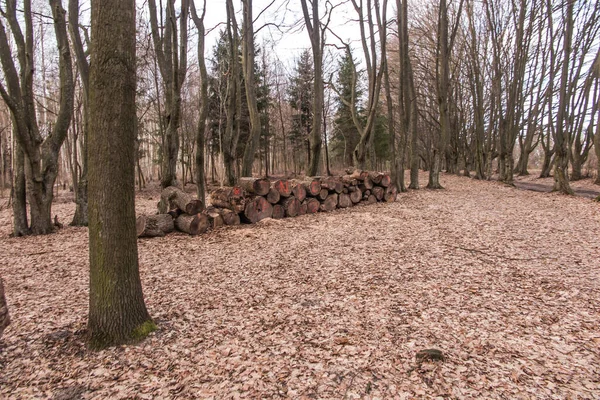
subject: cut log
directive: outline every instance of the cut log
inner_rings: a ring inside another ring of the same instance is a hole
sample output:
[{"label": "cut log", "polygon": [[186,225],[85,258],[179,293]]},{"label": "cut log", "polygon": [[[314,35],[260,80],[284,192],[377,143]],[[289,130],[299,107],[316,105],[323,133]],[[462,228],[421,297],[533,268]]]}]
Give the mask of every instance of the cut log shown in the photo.
[{"label": "cut log", "polygon": [[272,187],[279,192],[280,196],[283,197],[289,197],[292,193],[292,185],[290,181],[286,179],[282,179],[274,181]]},{"label": "cut log", "polygon": [[242,221],[248,223],[256,223],[266,218],[271,218],[273,213],[273,206],[267,201],[265,197],[257,196],[250,200],[252,201],[247,202],[244,212],[241,216]]},{"label": "cut log", "polygon": [[307,204],[306,202],[302,202],[300,205],[298,216],[301,216],[307,214]]},{"label": "cut log", "polygon": [[347,194],[341,193],[343,194],[339,194],[338,201],[338,207],[343,208],[347,208],[352,206],[353,204],[353,202],[351,200],[349,195]]},{"label": "cut log", "polygon": [[377,201],[382,201],[383,197],[384,197],[385,189],[380,186],[374,186],[372,190],[372,194],[376,197]]},{"label": "cut log", "polygon": [[382,179],[384,174],[383,174],[379,172],[369,172],[369,174],[368,176],[375,185],[379,185]]},{"label": "cut log", "polygon": [[397,198],[398,191],[395,185],[390,185],[385,189],[384,200],[387,202],[395,202]]},{"label": "cut log", "polygon": [[204,233],[208,230],[209,224],[208,216],[204,214],[199,213],[194,215],[184,214],[180,215],[175,221],[175,226],[179,231],[187,233],[191,235],[196,235]]},{"label": "cut log", "polygon": [[344,186],[343,182],[339,179],[332,177],[326,177],[321,180],[321,184],[322,188],[327,188],[330,192],[341,193],[343,192]]},{"label": "cut log", "polygon": [[231,210],[227,209],[222,209],[221,212],[222,217],[225,224],[229,226],[238,225],[241,223],[239,214]]},{"label": "cut log", "polygon": [[285,210],[283,206],[279,204],[275,204],[274,206],[273,204],[273,209],[272,218],[275,219],[280,219],[284,218],[285,214]]},{"label": "cut log", "polygon": [[357,187],[352,187],[348,189],[354,188],[356,190],[351,190],[349,194],[351,200],[353,204],[359,203],[361,201],[363,194],[362,196],[362,191]]},{"label": "cut log", "polygon": [[307,198],[303,204],[305,204],[307,208],[307,213],[311,214],[316,213],[319,211],[321,203],[315,198]]},{"label": "cut log", "polygon": [[206,210],[203,212],[208,218],[209,227],[214,229],[217,228],[224,226],[224,221],[220,211],[214,207],[210,207],[212,208]]},{"label": "cut log", "polygon": [[274,204],[278,203],[279,202],[281,197],[279,192],[274,188],[270,188],[270,189],[266,197],[269,203]]},{"label": "cut log", "polygon": [[193,215],[203,211],[204,206],[200,200],[192,198],[192,196],[173,186],[169,186],[161,191],[161,199],[158,205],[159,214],[165,214],[174,209],[179,209],[188,214]]},{"label": "cut log", "polygon": [[332,193],[321,203],[320,208],[321,211],[327,212],[335,210],[338,204],[338,194],[336,193]]},{"label": "cut log", "polygon": [[372,181],[367,177],[367,178],[363,180],[361,184],[358,185],[358,186],[363,192],[367,190],[371,190],[373,187],[374,186]]},{"label": "cut log", "polygon": [[259,196],[263,196],[268,194],[270,187],[270,181],[266,179],[262,178],[245,177],[241,177],[239,180],[238,185],[242,188],[249,193],[254,194]]},{"label": "cut log", "polygon": [[385,188],[389,187],[391,184],[391,179],[390,175],[386,174],[383,174],[380,182],[379,185]]},{"label": "cut log", "polygon": [[363,181],[369,178],[369,172],[367,171],[360,171],[359,177],[356,179]]},{"label": "cut log", "polygon": [[297,198],[293,197],[295,196],[290,196],[282,201],[281,204],[285,210],[285,216],[288,217],[294,217],[298,215],[299,211],[301,205]]},{"label": "cut log", "polygon": [[292,190],[293,195],[299,200],[297,201],[303,202],[307,196],[307,192],[305,186],[302,184],[295,184]]},{"label": "cut log", "polygon": [[155,215],[141,215],[137,217],[136,222],[137,237],[161,237],[168,233],[172,232],[174,229],[174,222],[172,216],[169,214],[159,214]]},{"label": "cut log", "polygon": [[4,329],[10,324],[10,320],[7,303],[6,301],[4,288],[2,279],[0,276],[0,337],[1,339]]},{"label": "cut log", "polygon": [[246,195],[243,189],[238,186],[233,187],[226,187],[218,188],[210,193],[210,201],[212,205],[216,207],[229,209],[237,213],[240,213],[244,211],[246,200]]},{"label": "cut log", "polygon": [[377,200],[375,196],[371,194],[372,195],[367,196],[367,198],[362,201],[363,203],[368,204],[372,204],[377,203]]},{"label": "cut log", "polygon": [[319,195],[316,197],[320,200],[323,201],[329,196],[329,192],[326,188],[322,188],[320,191]]},{"label": "cut log", "polygon": [[321,189],[321,184],[319,180],[317,179],[308,179],[304,181],[293,181],[293,182],[298,184],[302,184],[306,190],[307,194],[307,195],[315,197],[318,196],[322,188]]}]

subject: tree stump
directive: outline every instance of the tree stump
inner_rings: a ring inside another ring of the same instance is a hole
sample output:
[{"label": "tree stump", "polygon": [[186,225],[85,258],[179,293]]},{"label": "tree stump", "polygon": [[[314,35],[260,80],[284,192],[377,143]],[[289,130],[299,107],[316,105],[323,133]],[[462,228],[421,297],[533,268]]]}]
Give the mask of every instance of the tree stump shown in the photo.
[{"label": "tree stump", "polygon": [[4,288],[2,279],[0,276],[0,337],[1,339],[4,329],[10,324],[10,320],[7,303],[6,301]]},{"label": "tree stump", "polygon": [[263,178],[243,177],[239,179],[238,185],[242,188],[249,193],[254,194],[259,196],[263,196],[268,194],[270,187],[270,181]]},{"label": "tree stump", "polygon": [[199,213],[194,215],[183,214],[178,217],[175,221],[175,226],[179,231],[187,233],[191,235],[196,235],[204,233],[208,230],[209,224],[209,220],[207,215]]},{"label": "tree stump", "polygon": [[241,216],[242,220],[247,223],[256,223],[266,218],[271,218],[273,211],[273,206],[267,201],[265,197],[257,196],[247,203],[244,212]]},{"label": "tree stump", "polygon": [[174,224],[173,217],[169,214],[159,214],[155,215],[141,215],[136,218],[136,231],[138,237],[162,237],[174,230]]}]

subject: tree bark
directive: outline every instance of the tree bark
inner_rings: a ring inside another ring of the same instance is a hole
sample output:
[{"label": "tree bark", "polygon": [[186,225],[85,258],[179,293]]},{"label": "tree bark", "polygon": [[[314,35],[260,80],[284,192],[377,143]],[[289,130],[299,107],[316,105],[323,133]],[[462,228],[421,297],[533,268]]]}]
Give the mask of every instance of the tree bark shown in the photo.
[{"label": "tree bark", "polygon": [[271,184],[269,180],[262,178],[243,177],[239,179],[238,184],[239,186],[249,193],[261,196],[267,195],[270,189]]},{"label": "tree bark", "polygon": [[175,226],[179,231],[193,235],[198,235],[204,233],[208,230],[209,226],[209,220],[207,215],[200,213],[192,215],[186,214],[182,214],[175,219]]},{"label": "tree bark", "polygon": [[0,276],[0,339],[5,329],[10,323],[10,318],[7,304],[5,294],[2,278]]},{"label": "tree bark", "polygon": [[161,237],[168,233],[172,232],[174,229],[174,224],[173,217],[169,214],[159,214],[155,215],[141,215],[136,218],[136,231],[138,237]]},{"label": "tree bark", "polygon": [[94,151],[89,153],[89,219],[90,295],[88,325],[89,344],[94,349],[141,340],[156,328],[146,309],[139,272],[136,232],[134,147],[135,131],[132,121],[136,118],[136,39],[135,0],[106,0],[101,2],[94,0],[92,4],[92,58],[90,72],[90,146]]}]

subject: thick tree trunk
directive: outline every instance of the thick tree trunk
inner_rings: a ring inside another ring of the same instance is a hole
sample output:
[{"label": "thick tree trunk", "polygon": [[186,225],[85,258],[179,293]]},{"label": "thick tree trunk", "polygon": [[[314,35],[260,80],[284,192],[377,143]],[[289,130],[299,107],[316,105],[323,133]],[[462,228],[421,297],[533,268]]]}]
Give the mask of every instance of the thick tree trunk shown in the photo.
[{"label": "thick tree trunk", "polygon": [[0,339],[5,329],[10,323],[10,318],[7,304],[5,294],[2,278],[0,276]]},{"label": "thick tree trunk", "polygon": [[193,198],[188,194],[177,188],[172,186],[164,189],[161,193],[161,199],[158,205],[158,209],[161,214],[165,214],[174,209],[179,209],[188,214],[193,215],[201,212],[204,208],[202,201]]},{"label": "thick tree trunk", "polygon": [[135,132],[132,122],[136,117],[136,50],[135,0],[107,0],[92,3],[92,54],[90,84],[90,147],[95,150],[89,153],[89,219],[90,293],[88,324],[89,343],[92,348],[101,348],[141,340],[156,328],[146,309],[139,272],[136,231],[134,150]]},{"label": "thick tree trunk", "polygon": [[246,192],[260,196],[263,196],[268,194],[271,185],[269,180],[262,178],[243,177],[238,180],[238,185],[246,191]]},{"label": "thick tree trunk", "polygon": [[175,227],[180,231],[192,235],[196,235],[204,233],[208,230],[209,226],[209,220],[207,215],[200,213],[192,215],[186,214],[182,214],[175,219]]},{"label": "thick tree trunk", "polygon": [[14,179],[12,191],[13,226],[13,236],[17,237],[29,235],[30,233],[27,216],[26,201],[26,186],[24,166],[24,155],[19,145],[15,142],[15,156]]}]

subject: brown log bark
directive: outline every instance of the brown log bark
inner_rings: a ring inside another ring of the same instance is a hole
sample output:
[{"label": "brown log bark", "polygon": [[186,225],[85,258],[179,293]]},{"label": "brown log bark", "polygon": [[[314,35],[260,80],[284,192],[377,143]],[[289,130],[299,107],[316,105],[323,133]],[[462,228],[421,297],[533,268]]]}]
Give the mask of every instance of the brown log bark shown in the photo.
[{"label": "brown log bark", "polygon": [[301,204],[300,203],[294,196],[290,196],[282,201],[281,204],[284,208],[286,217],[294,217],[298,215]]},{"label": "brown log bark", "polygon": [[299,200],[297,201],[303,202],[305,199],[307,195],[307,191],[304,185],[300,184],[295,184],[292,190],[293,195]]},{"label": "brown log bark", "polygon": [[259,196],[263,196],[268,194],[270,187],[270,181],[266,179],[262,178],[243,177],[239,179],[238,185],[249,193],[254,194]]},{"label": "brown log bark", "polygon": [[240,222],[241,223],[239,214],[231,210],[227,209],[222,209],[221,211],[224,223],[229,226],[240,225]]},{"label": "brown log bark", "polygon": [[348,194],[343,194],[343,193],[338,195],[338,207],[343,208],[347,208],[352,206],[353,204]]},{"label": "brown log bark", "polygon": [[353,187],[355,188],[355,190],[350,191],[349,195],[351,200],[353,204],[359,203],[362,199],[363,195],[362,191],[357,187]]},{"label": "brown log bark", "polygon": [[274,188],[270,188],[269,192],[266,196],[268,202],[272,204],[276,204],[280,201],[281,197],[279,192]]},{"label": "brown log bark", "polygon": [[275,219],[280,219],[284,218],[285,214],[285,210],[283,206],[279,204],[275,204],[274,206],[273,204],[273,209],[272,218]]},{"label": "brown log bark", "polygon": [[335,210],[338,204],[338,196],[340,196],[336,193],[332,193],[321,203],[320,208],[321,211],[327,212]]},{"label": "brown log bark", "polygon": [[372,190],[372,194],[376,197],[377,201],[382,201],[383,197],[384,197],[385,191],[381,186],[374,186]]},{"label": "brown log bark", "polygon": [[244,212],[241,216],[242,220],[247,223],[255,223],[260,221],[266,218],[271,218],[273,211],[273,207],[264,197],[260,196],[255,196],[251,201],[247,202]]},{"label": "brown log bark", "polygon": [[244,190],[238,186],[233,187],[227,187],[219,188],[210,193],[210,201],[212,205],[216,207],[229,209],[237,213],[243,212],[246,202],[246,196]]},{"label": "brown log bark", "polygon": [[194,215],[202,211],[204,208],[202,201],[194,199],[190,195],[175,187],[169,186],[164,189],[161,194],[161,199],[158,205],[159,214],[165,214],[172,210],[177,208],[190,215]]},{"label": "brown log bark", "polygon": [[187,233],[191,235],[196,235],[204,233],[208,230],[209,225],[209,221],[207,215],[199,213],[194,215],[183,214],[178,217],[175,221],[175,226],[179,231]]},{"label": "brown log bark", "polygon": [[391,185],[386,188],[385,191],[384,197],[384,201],[389,202],[395,202],[397,198],[398,191],[395,185]]},{"label": "brown log bark", "polygon": [[174,224],[173,217],[169,214],[159,214],[155,215],[141,215],[136,218],[136,231],[138,237],[161,237],[168,233],[172,232],[174,229]]},{"label": "brown log bark", "polygon": [[1,338],[4,330],[10,323],[10,319],[3,285],[2,278],[0,278],[0,338]]},{"label": "brown log bark", "polygon": [[292,193],[292,185],[290,181],[286,179],[282,179],[274,181],[272,186],[274,189],[278,191],[281,197],[289,197]]},{"label": "brown log bark", "polygon": [[314,198],[307,198],[303,204],[306,205],[307,210],[307,213],[311,214],[316,213],[319,211],[321,203],[316,199]]}]

